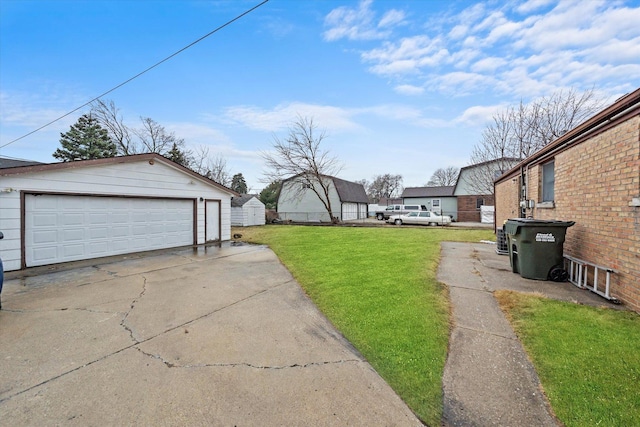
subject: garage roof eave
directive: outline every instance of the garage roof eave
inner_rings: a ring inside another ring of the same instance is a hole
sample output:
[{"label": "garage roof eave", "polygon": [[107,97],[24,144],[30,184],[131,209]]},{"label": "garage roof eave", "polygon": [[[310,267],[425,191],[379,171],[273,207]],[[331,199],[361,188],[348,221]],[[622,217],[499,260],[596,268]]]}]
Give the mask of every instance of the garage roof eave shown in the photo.
[{"label": "garage roof eave", "polygon": [[54,171],[59,170],[98,166],[114,164],[142,162],[147,161],[151,165],[156,161],[161,162],[204,183],[215,187],[233,196],[239,196],[239,194],[231,189],[189,169],[157,153],[142,154],[87,160],[83,160],[68,162],[46,163],[24,166],[11,167],[0,169],[0,176],[4,176]]}]

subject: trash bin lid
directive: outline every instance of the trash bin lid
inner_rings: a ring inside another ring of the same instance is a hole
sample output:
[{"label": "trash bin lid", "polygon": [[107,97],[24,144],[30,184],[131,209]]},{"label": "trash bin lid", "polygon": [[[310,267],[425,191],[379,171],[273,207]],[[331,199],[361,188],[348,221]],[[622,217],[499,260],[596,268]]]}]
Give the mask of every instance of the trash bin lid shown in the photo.
[{"label": "trash bin lid", "polygon": [[511,218],[513,219],[508,219],[504,226],[505,233],[514,235],[518,233],[518,229],[521,227],[536,227],[540,226],[549,227],[571,227],[576,223],[573,221],[549,220],[544,220],[528,218]]}]

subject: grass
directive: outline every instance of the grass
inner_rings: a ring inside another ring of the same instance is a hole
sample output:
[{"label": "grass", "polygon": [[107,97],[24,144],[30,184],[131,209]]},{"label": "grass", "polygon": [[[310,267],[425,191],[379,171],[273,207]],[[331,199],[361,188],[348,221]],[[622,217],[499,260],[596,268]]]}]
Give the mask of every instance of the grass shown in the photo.
[{"label": "grass", "polygon": [[602,309],[546,299],[541,297],[508,291],[497,291],[496,296],[533,362],[545,391],[558,418],[567,426],[640,426],[640,316],[633,312]]},{"label": "grass", "polygon": [[440,254],[440,241],[477,241],[494,237],[491,231],[442,228],[394,228],[274,226],[241,228],[244,241],[269,245],[292,273],[313,301],[352,344],[361,352],[377,371],[412,409],[420,419],[429,425],[440,425],[442,413],[442,376],[447,353],[450,315],[447,289],[438,283],[435,276]]}]

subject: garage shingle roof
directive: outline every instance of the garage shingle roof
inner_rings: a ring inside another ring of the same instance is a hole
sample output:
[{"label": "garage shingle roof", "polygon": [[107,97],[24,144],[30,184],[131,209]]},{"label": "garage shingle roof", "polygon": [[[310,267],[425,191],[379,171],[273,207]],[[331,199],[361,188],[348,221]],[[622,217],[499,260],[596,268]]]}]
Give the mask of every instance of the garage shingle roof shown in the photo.
[{"label": "garage shingle roof", "polygon": [[452,197],[454,192],[455,186],[441,186],[439,187],[409,187],[405,188],[401,196],[402,198],[435,197]]},{"label": "garage shingle roof", "polygon": [[341,201],[343,202],[364,203],[368,204],[368,199],[363,185],[357,183],[344,180],[334,177],[332,177],[335,186]]},{"label": "garage shingle roof", "polygon": [[0,157],[0,169],[19,167],[30,166],[42,164],[41,162],[22,160]]}]

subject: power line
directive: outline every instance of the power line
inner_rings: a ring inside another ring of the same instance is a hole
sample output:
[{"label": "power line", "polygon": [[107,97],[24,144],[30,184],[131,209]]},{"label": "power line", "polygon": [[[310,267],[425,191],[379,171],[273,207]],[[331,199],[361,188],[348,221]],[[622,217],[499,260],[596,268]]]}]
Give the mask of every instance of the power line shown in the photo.
[{"label": "power line", "polygon": [[3,145],[0,145],[1,149],[29,136],[68,116],[110,93],[116,90],[160,65],[210,36],[215,33],[252,12],[269,1],[270,0],[265,0],[232,19],[186,46],[144,70],[132,77],[96,97],[76,108],[57,118],[30,132]]}]

